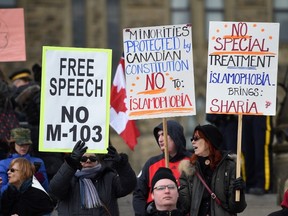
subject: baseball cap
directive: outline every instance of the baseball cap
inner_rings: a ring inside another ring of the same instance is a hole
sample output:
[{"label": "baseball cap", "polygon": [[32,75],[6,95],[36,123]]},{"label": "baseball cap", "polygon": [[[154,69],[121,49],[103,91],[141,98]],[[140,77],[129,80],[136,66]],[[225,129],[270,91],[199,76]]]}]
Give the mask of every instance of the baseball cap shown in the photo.
[{"label": "baseball cap", "polygon": [[32,144],[31,137],[31,133],[29,129],[27,128],[15,128],[11,130],[11,139],[13,142],[14,140],[16,144],[21,145],[28,144]]}]

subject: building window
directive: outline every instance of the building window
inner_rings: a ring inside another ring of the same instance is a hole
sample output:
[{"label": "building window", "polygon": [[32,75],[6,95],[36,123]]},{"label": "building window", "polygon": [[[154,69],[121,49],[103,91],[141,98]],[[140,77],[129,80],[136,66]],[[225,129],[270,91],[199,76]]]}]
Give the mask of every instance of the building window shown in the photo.
[{"label": "building window", "polygon": [[188,0],[170,0],[171,8],[171,25],[191,23],[190,14],[191,16],[190,5],[190,1]]},{"label": "building window", "polygon": [[280,23],[280,34],[279,38],[280,42],[283,42],[288,43],[288,27],[287,29],[288,23],[288,1],[279,0],[275,0],[273,1],[274,13],[274,22],[276,22]]},{"label": "building window", "polygon": [[121,24],[120,21],[121,19],[120,14],[121,2],[118,0],[108,0],[106,1],[107,7],[107,27],[108,25],[107,32],[108,33],[107,38],[108,48],[112,49],[113,50],[112,55],[112,69],[113,77],[115,72],[122,54],[123,50],[123,46],[122,35],[121,36],[122,31],[120,28]]},{"label": "building window", "polygon": [[224,1],[222,0],[205,0],[205,23],[205,36],[208,41],[209,29],[209,22],[212,21],[223,21],[224,19]]},{"label": "building window", "polygon": [[16,0],[1,0],[0,3],[0,7],[3,8],[11,8],[16,7]]},{"label": "building window", "polygon": [[72,11],[73,35],[73,46],[78,47],[85,47],[86,45],[86,32],[85,13],[85,1],[81,0],[72,0]]}]

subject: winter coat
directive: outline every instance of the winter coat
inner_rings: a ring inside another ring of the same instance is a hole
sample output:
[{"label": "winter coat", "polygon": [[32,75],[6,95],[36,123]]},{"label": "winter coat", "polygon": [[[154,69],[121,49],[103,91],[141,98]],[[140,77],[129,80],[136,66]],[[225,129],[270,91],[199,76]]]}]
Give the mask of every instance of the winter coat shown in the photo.
[{"label": "winter coat", "polygon": [[46,191],[48,190],[48,184],[49,184],[47,175],[45,165],[42,159],[41,158],[33,157],[29,154],[22,156],[16,153],[9,155],[8,158],[5,159],[0,161],[0,177],[2,178],[1,193],[1,194],[7,189],[8,185],[8,176],[7,171],[12,160],[16,158],[23,157],[30,161],[33,165],[40,164],[37,166],[39,166],[38,170],[35,174],[35,176],[41,184]]},{"label": "winter coat", "polygon": [[[68,157],[50,182],[50,193],[58,199],[58,216],[70,216],[74,215],[81,216],[93,216],[119,216],[119,210],[117,200],[119,198],[127,195],[133,191],[136,185],[136,176],[129,163],[127,155],[121,154],[122,158],[123,158],[116,168],[116,171],[113,169],[104,165],[98,173],[92,180],[101,200],[104,204],[104,207],[85,209],[81,208],[80,188],[79,179],[75,176],[76,170],[71,164]],[[127,156],[124,158],[123,155]]]},{"label": "winter coat", "polygon": [[[240,201],[238,202],[235,201],[235,192],[233,188],[232,184],[236,176],[236,170],[235,172],[236,165],[235,160],[226,153],[212,174],[212,178],[210,188],[216,195],[221,201],[224,207],[220,206],[211,198],[210,207],[211,212],[211,216],[229,216],[234,215],[241,212],[245,209],[247,205],[245,199],[245,195],[243,191],[240,192]],[[179,169],[181,173],[180,182],[179,197],[179,201],[184,212],[190,213],[190,216],[198,216],[198,214],[204,191],[206,188],[200,180],[195,174],[196,169],[201,175],[200,166],[198,162],[194,167],[189,161],[184,161],[180,164]]]},{"label": "winter coat", "polygon": [[[152,201],[151,192],[151,182],[153,177],[155,173],[159,167],[165,167],[166,165],[164,153],[159,155],[152,157],[145,163],[140,174],[137,179],[137,186],[133,194],[133,206],[135,214],[141,216],[145,215],[147,204]],[[167,123],[167,127],[168,133],[171,138],[174,142],[176,146],[177,150],[177,154],[173,157],[169,157],[169,167],[173,173],[177,181],[180,176],[180,172],[178,170],[179,163],[183,160],[189,160],[191,153],[186,150],[186,140],[183,131],[183,127],[173,120],[169,120]],[[158,132],[164,129],[162,123],[155,127],[153,132],[155,138],[158,145]]]},{"label": "winter coat", "polygon": [[29,125],[34,125],[38,126],[40,117],[40,86],[36,83],[31,81],[28,84],[15,88],[12,94],[12,99],[11,99],[14,106],[15,110],[17,109],[17,116],[20,122],[23,121],[27,121]]},{"label": "winter coat", "polygon": [[20,216],[42,216],[49,213],[53,210],[54,206],[52,201],[46,192],[40,189],[33,187],[31,178],[23,183],[19,190],[14,186],[9,185],[7,189],[3,194],[1,199],[2,211],[3,216],[10,216],[14,214],[18,214]]},{"label": "winter coat", "polygon": [[146,213],[146,216],[182,216],[186,215],[184,214],[179,210],[177,209],[170,211],[161,211],[157,210],[154,202],[152,202],[148,205]]},{"label": "winter coat", "polygon": [[8,154],[9,150],[9,146],[7,140],[10,137],[10,133],[11,129],[19,127],[19,122],[16,116],[11,100],[10,93],[11,95],[11,90],[9,87],[8,83],[4,82],[0,77],[0,160],[6,158]]}]

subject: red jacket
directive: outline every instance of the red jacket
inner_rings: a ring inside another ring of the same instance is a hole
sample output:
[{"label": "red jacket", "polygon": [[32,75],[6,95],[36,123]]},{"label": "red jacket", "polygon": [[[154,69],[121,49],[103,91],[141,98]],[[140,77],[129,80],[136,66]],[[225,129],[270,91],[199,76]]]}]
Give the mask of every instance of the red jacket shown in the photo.
[{"label": "red jacket", "polygon": [[284,194],[283,201],[281,202],[281,206],[284,208],[288,208],[288,188]]},{"label": "red jacket", "polygon": [[[152,201],[151,196],[151,182],[153,177],[155,173],[159,167],[165,167],[165,161],[164,152],[162,154],[152,157],[145,163],[140,174],[138,176],[137,182],[137,186],[134,191],[133,196],[133,208],[136,216],[141,216],[146,215],[146,208],[148,203]],[[178,166],[181,160],[188,160],[192,154],[186,150],[186,141],[183,128],[179,123],[173,120],[167,120],[167,131],[169,136],[173,140],[177,150],[177,154],[173,157],[169,156],[169,167],[172,171],[175,176],[176,180],[178,181],[180,174],[178,170]],[[156,141],[159,146],[158,139],[158,132],[164,129],[162,123],[154,128],[153,133]]]}]

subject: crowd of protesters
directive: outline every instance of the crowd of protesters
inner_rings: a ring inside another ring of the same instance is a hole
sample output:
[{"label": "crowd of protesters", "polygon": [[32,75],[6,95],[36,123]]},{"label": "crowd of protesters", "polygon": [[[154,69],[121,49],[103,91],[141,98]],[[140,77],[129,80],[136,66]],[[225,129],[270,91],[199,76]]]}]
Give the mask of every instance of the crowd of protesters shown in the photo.
[{"label": "crowd of protesters", "polygon": [[1,204],[0,215],[50,215],[53,210],[57,205],[57,215],[119,215],[119,208],[117,202],[117,198],[125,196],[133,191],[136,185],[137,179],[135,173],[129,163],[128,156],[123,153],[119,154],[115,148],[110,144],[106,155],[99,155],[86,153],[87,147],[83,141],[78,141],[75,146],[71,154],[49,153],[38,152],[38,138],[39,130],[40,108],[40,93],[41,67],[36,63],[31,70],[27,69],[23,69],[17,70],[9,74],[9,81],[6,80],[4,73],[1,73],[0,88],[1,121],[0,122],[1,147],[0,174],[0,188]]},{"label": "crowd of protesters", "polygon": [[[224,132],[218,127],[210,124],[197,126],[191,133],[192,139],[193,152],[187,150],[184,129],[177,121],[167,120],[167,129],[168,167],[166,167],[165,142],[163,123],[156,126],[152,132],[159,147],[159,154],[148,159],[137,178],[129,162],[128,155],[118,152],[109,141],[108,154],[100,154],[88,153],[86,143],[80,140],[75,144],[71,154],[65,153],[46,153],[38,151],[39,118],[40,119],[41,66],[36,64],[30,69],[17,70],[9,74],[9,81],[5,79],[4,73],[0,73],[0,193],[1,198],[0,215],[50,215],[52,211],[56,209],[58,215],[120,215],[117,199],[133,192],[133,206],[135,215],[191,215],[209,215],[213,216],[222,215],[234,215],[245,210],[246,206],[245,195],[248,186],[242,177],[235,178],[235,148],[226,152]],[[235,202],[235,192],[240,190],[240,202]],[[266,191],[262,190],[254,194],[262,195]]]}]

